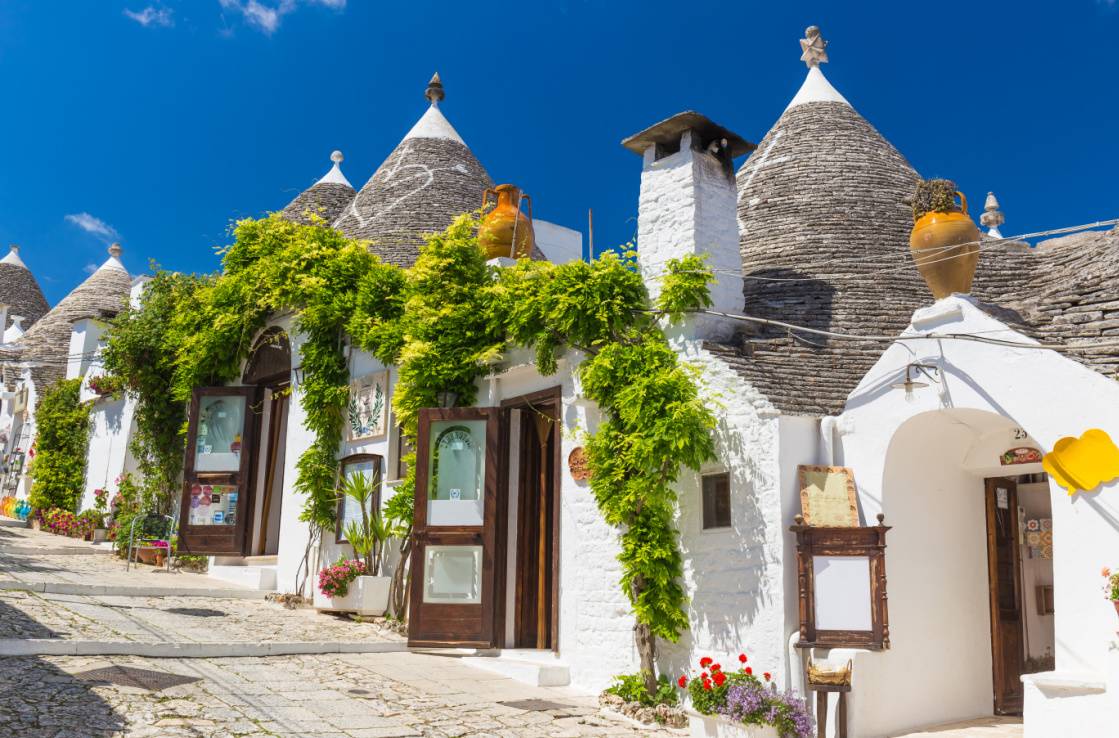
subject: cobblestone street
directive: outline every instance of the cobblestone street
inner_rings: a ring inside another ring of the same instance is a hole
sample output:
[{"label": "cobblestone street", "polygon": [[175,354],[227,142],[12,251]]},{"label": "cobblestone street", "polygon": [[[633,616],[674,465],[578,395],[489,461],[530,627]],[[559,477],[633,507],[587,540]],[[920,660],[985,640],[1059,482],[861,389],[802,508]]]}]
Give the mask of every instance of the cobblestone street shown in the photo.
[{"label": "cobblestone street", "polygon": [[[307,608],[290,610],[197,574],[157,573],[149,566],[125,574],[122,561],[87,544],[22,528],[0,526],[0,679],[5,697],[0,702],[0,736],[39,738],[321,736],[325,738],[391,738],[397,736],[523,736],[527,738],[599,736],[672,736],[683,731],[652,730],[600,710],[595,697],[568,689],[532,687],[467,665],[451,655],[405,652],[401,637],[380,626],[317,613]],[[262,643],[287,644],[303,648],[384,647],[392,653],[306,653],[299,655],[189,658],[136,655],[19,655],[21,647],[50,648],[69,643],[86,654],[178,644],[186,652],[204,647],[233,650]],[[232,596],[144,595],[143,588],[229,590]],[[140,588],[130,594],[57,593],[48,590],[64,585],[75,588],[101,586]]]}]

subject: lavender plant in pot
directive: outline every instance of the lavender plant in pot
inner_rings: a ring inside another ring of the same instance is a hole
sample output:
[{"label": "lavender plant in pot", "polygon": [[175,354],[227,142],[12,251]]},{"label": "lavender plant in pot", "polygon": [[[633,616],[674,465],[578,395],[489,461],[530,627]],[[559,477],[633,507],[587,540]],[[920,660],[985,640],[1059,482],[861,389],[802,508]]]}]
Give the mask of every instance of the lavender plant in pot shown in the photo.
[{"label": "lavender plant in pot", "polygon": [[356,503],[361,515],[360,520],[351,521],[342,532],[358,558],[351,560],[342,560],[320,570],[319,585],[313,596],[314,607],[321,611],[353,612],[362,615],[382,616],[387,609],[391,577],[380,574],[383,563],[383,548],[385,540],[394,535],[393,525],[385,521],[380,511],[374,505],[376,487],[373,481],[361,473],[354,473],[345,478],[340,492]]}]

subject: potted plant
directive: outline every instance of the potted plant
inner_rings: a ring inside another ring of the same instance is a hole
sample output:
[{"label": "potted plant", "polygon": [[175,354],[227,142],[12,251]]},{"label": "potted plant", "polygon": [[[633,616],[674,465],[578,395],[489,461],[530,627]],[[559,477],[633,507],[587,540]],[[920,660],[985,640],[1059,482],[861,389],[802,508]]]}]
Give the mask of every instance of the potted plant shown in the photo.
[{"label": "potted plant", "polygon": [[[919,182],[912,203],[914,224],[910,237],[910,248],[918,269],[934,297],[939,300],[955,293],[969,293],[978,261],[980,234],[978,228],[968,215],[966,199],[950,179],[933,179]],[[958,196],[960,204],[955,204]]]},{"label": "potted plant", "polygon": [[1113,573],[1109,568],[1105,567],[1101,573],[1106,582],[1104,587],[1105,597],[1112,602],[1118,615],[1119,613],[1119,571]]},{"label": "potted plant", "polygon": [[680,676],[677,685],[688,692],[693,712],[689,714],[689,731],[692,738],[812,738],[815,734],[813,722],[804,701],[791,692],[779,693],[770,673],[765,672],[760,679],[754,675],[746,654],[738,654],[739,669],[727,671],[710,657],[705,656],[699,660],[700,673]]},{"label": "potted plant", "polygon": [[99,514],[98,523],[94,529],[92,539],[94,543],[101,543],[107,539],[107,530],[105,521],[108,498],[108,490],[99,488],[94,490],[94,510]]},{"label": "potted plant", "polygon": [[356,503],[361,513],[361,521],[351,521],[343,532],[359,559],[349,560],[343,558],[334,564],[323,568],[319,574],[319,585],[313,597],[313,606],[320,611],[354,612],[361,615],[383,615],[388,607],[390,577],[380,575],[384,540],[394,535],[391,524],[386,523],[379,509],[374,509],[375,485],[364,474],[356,473],[348,476],[343,483],[341,492]]}]

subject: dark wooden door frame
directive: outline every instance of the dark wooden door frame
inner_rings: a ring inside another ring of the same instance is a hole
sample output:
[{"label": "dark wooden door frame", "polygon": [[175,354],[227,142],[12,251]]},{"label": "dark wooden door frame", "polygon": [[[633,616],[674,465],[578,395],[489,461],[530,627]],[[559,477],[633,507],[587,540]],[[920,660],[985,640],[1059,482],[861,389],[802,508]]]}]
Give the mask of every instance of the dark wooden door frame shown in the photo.
[{"label": "dark wooden door frame", "polygon": [[498,521],[498,569],[499,573],[496,604],[498,624],[497,629],[499,647],[506,648],[506,592],[508,541],[508,509],[510,490],[509,482],[511,411],[515,409],[528,409],[548,405],[554,407],[556,418],[553,470],[552,528],[552,581],[551,594],[550,633],[551,651],[559,651],[560,532],[562,472],[562,391],[560,386],[549,388],[501,401],[501,460],[500,485]]},{"label": "dark wooden door frame", "polygon": [[[283,475],[283,469],[275,470],[275,463],[280,445],[286,443],[286,436],[280,436],[290,409],[290,398],[279,394],[285,391],[290,384],[285,380],[274,384],[257,386],[253,407],[257,426],[256,437],[265,444],[263,448],[254,443],[252,453],[250,486],[251,484],[250,509],[253,513],[247,522],[246,540],[244,555],[260,554],[267,545],[268,525],[276,473]],[[264,428],[264,405],[267,390],[271,390],[268,428]],[[263,501],[259,522],[255,514],[257,490],[259,486]],[[258,521],[261,527],[261,537],[256,552],[251,549]],[[258,479],[262,459],[264,463],[263,480]],[[282,486],[279,498],[282,505]],[[277,421],[277,410],[281,412]]]},{"label": "dark wooden door frame", "polygon": [[[1010,523],[1012,570],[1015,604],[1018,614],[1018,628],[1022,628],[1024,624],[1022,616],[1021,565],[1019,556],[1018,535],[1017,482],[1007,478],[989,478],[984,480],[986,520],[986,535],[988,566],[989,606],[992,658],[993,708],[995,715],[1021,714],[1023,694],[1020,679],[1023,654],[1018,653],[1019,673],[1007,673],[1008,654],[1004,653],[1006,646],[1003,636],[1003,622],[999,599],[998,555],[996,538],[997,488],[1004,485],[1008,490],[1008,505],[1007,512]],[[1018,646],[1021,651],[1022,638],[1019,632]]]},{"label": "dark wooden door frame", "polygon": [[[249,523],[246,519],[255,478],[253,467],[255,434],[260,419],[251,417],[257,388],[249,386],[197,388],[193,391],[190,406],[183,483],[180,500],[180,544],[185,552],[218,555],[242,555],[246,544]],[[239,470],[235,472],[196,472],[194,467],[197,441],[198,419],[201,398],[214,395],[243,396],[245,400],[245,415],[241,444],[242,450]],[[205,526],[189,524],[190,489],[195,482],[236,486],[239,494],[236,513],[239,520],[232,526]],[[231,528],[234,530],[212,530],[216,528]]]},{"label": "dark wooden door frame", "polygon": [[[497,645],[495,608],[497,585],[500,578],[495,576],[497,519],[500,493],[501,456],[499,452],[501,433],[500,413],[498,408],[484,407],[422,409],[419,414],[414,519],[408,645],[415,647],[468,647],[491,648]],[[427,526],[428,460],[430,452],[430,424],[440,420],[487,420],[486,438],[483,524],[479,526],[441,526],[433,530]],[[480,607],[477,624],[463,617],[463,608],[473,605],[423,603],[425,553],[427,545],[481,545],[483,550]]]}]

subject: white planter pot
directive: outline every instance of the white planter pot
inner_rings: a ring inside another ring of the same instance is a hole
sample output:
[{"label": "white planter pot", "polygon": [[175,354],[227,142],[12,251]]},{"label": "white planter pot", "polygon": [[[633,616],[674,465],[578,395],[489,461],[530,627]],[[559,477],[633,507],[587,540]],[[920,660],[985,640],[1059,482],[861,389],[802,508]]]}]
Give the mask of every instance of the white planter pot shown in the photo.
[{"label": "white planter pot", "polygon": [[689,738],[780,738],[776,728],[771,726],[763,726],[745,725],[731,722],[718,716],[709,716],[689,712]]},{"label": "white planter pot", "polygon": [[387,609],[391,577],[383,576],[360,576],[350,583],[346,596],[340,597],[327,597],[316,587],[313,596],[313,605],[315,609],[322,611],[353,612],[362,615],[378,616],[384,614]]},{"label": "white planter pot", "polygon": [[107,540],[107,529],[103,528],[95,528],[93,531],[92,542],[97,543],[103,542]]}]

